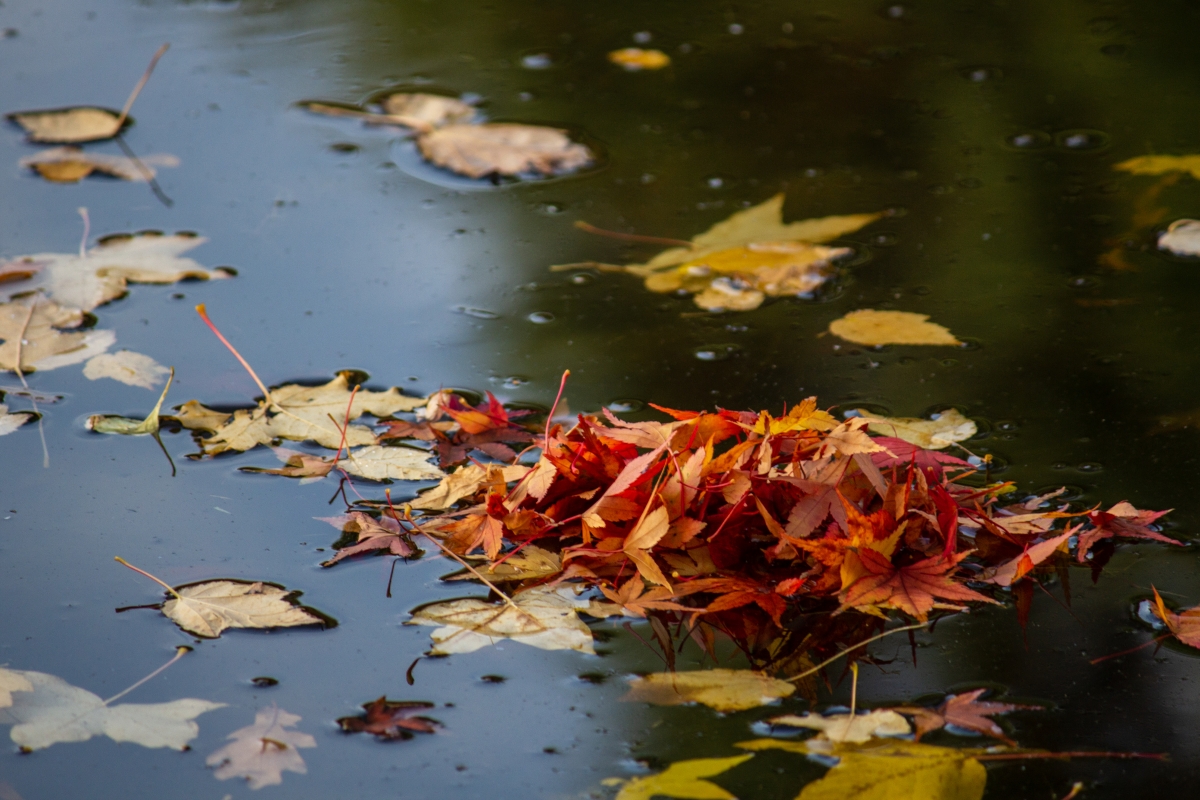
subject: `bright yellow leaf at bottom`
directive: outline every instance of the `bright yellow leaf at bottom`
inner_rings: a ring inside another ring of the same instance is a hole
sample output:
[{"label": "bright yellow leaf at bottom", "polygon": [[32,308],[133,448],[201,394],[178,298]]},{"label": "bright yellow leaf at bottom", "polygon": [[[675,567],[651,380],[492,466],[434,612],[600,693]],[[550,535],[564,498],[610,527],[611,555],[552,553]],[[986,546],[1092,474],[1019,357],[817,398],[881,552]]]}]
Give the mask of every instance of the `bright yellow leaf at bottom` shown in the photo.
[{"label": "bright yellow leaf at bottom", "polygon": [[649,800],[656,795],[687,800],[736,800],[735,796],[719,786],[705,779],[722,773],[750,759],[752,755],[722,758],[692,759],[674,763],[661,773],[651,776],[634,778],[622,787],[614,800]]}]

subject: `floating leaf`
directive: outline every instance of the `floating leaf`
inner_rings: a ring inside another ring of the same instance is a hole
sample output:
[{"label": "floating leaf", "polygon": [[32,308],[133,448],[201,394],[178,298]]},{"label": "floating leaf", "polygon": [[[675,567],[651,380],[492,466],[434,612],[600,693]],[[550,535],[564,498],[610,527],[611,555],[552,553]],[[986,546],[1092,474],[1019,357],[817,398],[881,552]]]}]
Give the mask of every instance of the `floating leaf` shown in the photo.
[{"label": "floating leaf", "polygon": [[41,269],[25,281],[0,283],[0,300],[39,289],[64,306],[89,311],[126,294],[128,283],[170,284],[184,279],[203,280],[228,278],[233,273],[224,269],[208,270],[181,254],[205,243],[207,239],[188,233],[165,235],[154,232],[143,232],[135,235],[119,234],[104,237],[81,257],[79,253],[43,253],[24,256],[0,264],[1,269],[15,269],[27,264],[40,265]]},{"label": "floating leaf", "polygon": [[455,98],[424,93],[395,93],[380,100],[382,114],[358,107],[312,101],[302,101],[299,106],[313,113],[329,116],[356,118],[370,125],[397,125],[424,132],[449,124],[471,122],[477,110],[469,104]]},{"label": "floating leaf", "polygon": [[928,315],[899,311],[878,311],[869,309],[853,311],[830,324],[829,331],[842,339],[864,345],[962,345],[945,327],[928,321]]},{"label": "floating leaf", "polygon": [[1200,606],[1189,608],[1178,614],[1168,610],[1158,592],[1154,588],[1155,603],[1153,607],[1154,612],[1163,622],[1171,633],[1182,642],[1192,647],[1200,648]]},{"label": "floating leaf", "polygon": [[30,750],[41,749],[60,742],[81,742],[101,734],[118,742],[132,742],[148,748],[168,747],[182,751],[200,732],[193,719],[201,714],[222,707],[226,704],[188,698],[165,703],[108,705],[97,695],[72,685],[56,676],[39,672],[0,670],[0,682],[7,676],[16,675],[30,685],[30,689],[15,688],[10,708],[0,707],[0,724],[12,724],[11,739],[20,747]]},{"label": "floating leaf", "polygon": [[348,514],[324,518],[314,518],[332,525],[347,534],[357,535],[357,540],[355,544],[339,549],[334,557],[322,563],[322,567],[329,567],[348,557],[370,552],[379,553],[384,552],[401,557],[413,556],[417,551],[415,547],[396,519],[386,515],[377,519],[361,511],[353,511]]},{"label": "floating leaf", "polygon": [[338,718],[337,722],[346,733],[367,732],[386,740],[411,739],[414,732],[429,733],[436,733],[436,721],[423,716],[416,716],[418,712],[434,708],[434,703],[409,701],[391,701],[383,696],[374,701],[363,705],[366,714],[359,716]]},{"label": "floating leaf", "polygon": [[592,632],[575,612],[589,608],[589,601],[578,599],[572,586],[552,587],[541,586],[522,592],[513,598],[515,605],[492,603],[477,599],[462,599],[429,604],[414,610],[411,619],[405,624],[440,626],[430,634],[433,644],[430,655],[472,652],[506,638],[545,650],[568,649],[594,655]]},{"label": "floating leaf", "polygon": [[12,706],[12,692],[33,692],[34,688],[30,681],[20,673],[0,667],[0,708]]},{"label": "floating leaf", "polygon": [[159,430],[160,424],[159,412],[171,385],[174,375],[174,371],[171,367],[167,382],[156,404],[144,420],[138,420],[112,415],[93,415],[88,418],[85,424],[87,429],[104,434],[137,435],[155,434]]},{"label": "floating leaf", "polygon": [[438,480],[445,474],[429,460],[435,455],[427,451],[401,446],[372,445],[349,451],[340,463],[340,467],[350,474],[377,481],[392,480]]},{"label": "floating leaf", "polygon": [[27,132],[29,141],[48,143],[81,143],[112,138],[125,126],[131,122],[127,119],[122,122],[120,112],[104,108],[87,106],[78,106],[50,110],[15,112],[5,116]]},{"label": "floating leaf", "polygon": [[176,167],[180,163],[178,157],[167,154],[150,154],[136,159],[124,156],[90,153],[73,146],[64,146],[43,151],[21,159],[18,165],[33,169],[49,181],[59,183],[75,183],[95,172],[101,173],[128,181],[143,182],[153,179],[156,174],[155,167]]},{"label": "floating leaf", "polygon": [[214,775],[220,780],[238,777],[246,778],[251,790],[282,783],[283,771],[307,774],[306,764],[297,749],[317,747],[315,738],[308,734],[290,729],[302,718],[273,706],[257,710],[254,724],[235,731],[226,738],[234,740],[206,758],[206,765],[216,768]]},{"label": "floating leaf", "polygon": [[661,51],[653,49],[625,48],[609,52],[607,60],[622,67],[628,71],[657,70],[670,65],[670,57]]},{"label": "floating leaf", "polygon": [[[34,418],[35,414],[23,412],[8,413],[8,407],[4,404],[0,404],[0,436],[11,433]],[[0,700],[4,696],[0,693]]]},{"label": "floating leaf", "polygon": [[1190,173],[1195,178],[1200,179],[1200,155],[1173,156],[1169,155],[1149,155],[1134,158],[1115,164],[1113,168],[1134,174],[1147,175],[1159,175],[1172,172],[1183,172]]},{"label": "floating leaf", "polygon": [[719,786],[705,779],[721,774],[750,759],[752,755],[721,758],[692,759],[676,762],[660,773],[654,775],[634,778],[623,784],[615,800],[650,800],[656,795],[687,800],[736,800],[735,796]]},{"label": "floating leaf", "polygon": [[421,154],[432,163],[468,177],[540,175],[559,175],[579,169],[592,163],[594,156],[585,145],[572,142],[564,130],[546,127],[505,123],[489,123],[478,125],[450,125],[421,136],[417,142]]},{"label": "floating leaf", "polygon": [[[433,510],[442,510],[450,507],[460,500],[471,497],[484,486],[488,479],[488,469],[476,464],[468,464],[443,477],[438,485],[422,493],[410,503],[412,509]],[[503,476],[506,483],[522,479],[529,472],[529,468],[521,465],[503,466]]]},{"label": "floating leaf", "polygon": [[55,302],[36,295],[28,299],[0,304],[0,370],[18,371],[18,352],[20,360],[19,371],[24,373],[49,370],[81,362],[102,353],[116,342],[115,332],[104,330],[70,331],[83,325],[86,319],[82,311],[62,306]]},{"label": "floating leaf", "polygon": [[91,380],[110,378],[129,385],[152,389],[161,383],[170,371],[150,357],[133,351],[123,350],[114,353],[107,353],[96,356],[87,361],[83,369],[84,376]]},{"label": "floating leaf", "polygon": [[1177,255],[1192,256],[1200,256],[1200,220],[1181,219],[1171,223],[1166,232],[1160,235],[1158,239],[1158,247],[1169,251]]},{"label": "floating leaf", "polygon": [[857,411],[868,423],[868,427],[871,432],[897,438],[927,450],[938,450],[946,448],[955,443],[967,440],[977,433],[977,425],[954,408],[935,414],[932,419],[876,417],[861,409]]},{"label": "floating leaf", "polygon": [[889,736],[900,736],[912,733],[908,722],[904,717],[892,710],[877,710],[853,715],[847,714],[838,714],[827,716],[808,714],[802,716],[788,715],[773,718],[768,721],[773,725],[784,725],[792,727],[801,727],[821,731],[823,737],[829,741],[840,743],[862,743],[874,738]]},{"label": "floating leaf", "polygon": [[630,680],[630,691],[620,699],[624,701],[644,702],[660,705],[676,705],[690,703],[700,703],[722,712],[738,711],[770,704],[793,693],[795,685],[750,670],[712,669],[696,671],[655,673]]},{"label": "floating leaf", "polygon": [[914,716],[918,739],[925,734],[948,725],[965,730],[993,737],[1012,745],[1012,741],[1005,735],[1003,729],[989,717],[1017,710],[1041,710],[1040,706],[1013,704],[978,700],[988,689],[979,689],[949,697],[935,709],[923,707],[898,707],[892,710]]}]

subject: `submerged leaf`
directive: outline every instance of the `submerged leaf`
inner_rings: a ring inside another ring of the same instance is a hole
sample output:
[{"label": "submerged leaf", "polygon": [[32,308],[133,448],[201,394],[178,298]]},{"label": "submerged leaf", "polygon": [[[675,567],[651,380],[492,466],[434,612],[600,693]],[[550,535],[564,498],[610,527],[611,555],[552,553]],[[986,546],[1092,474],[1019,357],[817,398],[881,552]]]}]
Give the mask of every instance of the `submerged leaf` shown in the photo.
[{"label": "submerged leaf", "polygon": [[143,182],[153,179],[157,173],[154,167],[176,167],[180,163],[177,157],[167,154],[151,154],[134,159],[129,157],[85,152],[78,147],[64,146],[46,150],[21,159],[18,165],[33,169],[49,181],[59,183],[75,183],[93,173],[98,172],[128,181]]},{"label": "submerged leaf", "polygon": [[128,350],[121,350],[115,353],[107,353],[96,356],[88,360],[83,369],[84,376],[91,380],[110,378],[129,385],[152,389],[161,383],[170,372],[169,368],[163,366],[148,356]]},{"label": "submerged leaf", "polygon": [[29,141],[35,142],[64,144],[97,141],[114,137],[122,127],[129,124],[128,118],[122,123],[120,112],[98,107],[79,106],[57,109],[8,113],[8,118],[27,131]]},{"label": "submerged leaf", "polygon": [[830,323],[829,331],[842,339],[859,344],[872,346],[893,344],[902,345],[962,345],[945,327],[928,321],[928,315],[899,311],[880,311],[867,309],[850,312],[843,317]]},{"label": "submerged leaf", "polygon": [[933,419],[876,417],[861,409],[857,411],[868,423],[868,427],[871,432],[897,438],[927,450],[938,450],[946,448],[955,443],[967,440],[977,433],[977,427],[975,423],[961,414],[958,410],[952,408],[935,415]]},{"label": "submerged leaf", "polygon": [[254,724],[235,731],[226,738],[234,740],[206,758],[206,765],[216,768],[214,774],[220,781],[235,777],[247,778],[251,790],[282,783],[282,771],[306,774],[308,768],[296,749],[317,747],[316,740],[311,735],[291,730],[302,718],[273,706],[257,710]]},{"label": "submerged leaf", "polygon": [[[201,714],[222,707],[226,704],[188,698],[165,703],[108,705],[95,694],[70,684],[56,676],[39,672],[0,670],[0,688],[8,675],[11,704],[7,709],[0,702],[0,724],[12,724],[11,739],[23,749],[36,750],[61,742],[81,742],[102,734],[118,742],[132,742],[148,748],[167,747],[183,751],[199,732],[198,725],[192,720]],[[13,675],[23,680],[30,688],[12,687]]]},{"label": "submerged leaf", "polygon": [[631,680],[629,692],[622,697],[622,701],[645,702],[657,705],[677,705],[689,703],[701,703],[721,712],[738,711],[770,704],[781,698],[790,696],[795,690],[795,685],[786,681],[781,681],[751,670],[711,669],[696,671],[656,673]]},{"label": "submerged leaf", "polygon": [[735,796],[719,786],[705,779],[721,774],[750,759],[752,755],[721,758],[692,759],[676,762],[660,773],[649,776],[633,778],[622,786],[615,800],[650,800],[656,795],[687,800],[736,800]]},{"label": "submerged leaf", "polygon": [[417,143],[421,154],[432,163],[471,178],[482,178],[490,175],[519,176],[527,174],[558,175],[579,169],[592,163],[594,156],[585,145],[572,142],[565,131],[546,127],[505,123],[490,123],[478,125],[450,125],[421,136]]}]

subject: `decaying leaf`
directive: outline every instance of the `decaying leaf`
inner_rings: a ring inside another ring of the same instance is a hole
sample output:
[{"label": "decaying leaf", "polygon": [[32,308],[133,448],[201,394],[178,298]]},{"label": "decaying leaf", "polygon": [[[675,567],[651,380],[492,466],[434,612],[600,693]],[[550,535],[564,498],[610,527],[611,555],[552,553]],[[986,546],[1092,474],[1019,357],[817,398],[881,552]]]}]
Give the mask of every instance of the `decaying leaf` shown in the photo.
[{"label": "decaying leaf", "polygon": [[1134,174],[1147,175],[1160,175],[1172,172],[1183,172],[1190,173],[1195,178],[1200,179],[1200,155],[1186,155],[1182,156],[1162,155],[1148,155],[1134,158],[1115,164],[1112,168]]},{"label": "decaying leaf", "polygon": [[0,708],[12,706],[12,692],[33,692],[34,688],[30,681],[20,673],[0,667]]},{"label": "decaying leaf", "polygon": [[385,552],[400,557],[410,557],[418,551],[396,519],[387,515],[377,518],[360,511],[352,511],[347,514],[317,519],[330,524],[347,534],[356,535],[357,540],[355,544],[339,549],[334,557],[322,563],[322,567],[329,567],[348,557],[370,552],[379,553]]},{"label": "decaying leaf", "polygon": [[114,137],[130,120],[121,121],[121,112],[99,107],[78,106],[58,109],[9,113],[6,117],[27,131],[29,141],[47,143],[69,144],[97,141]]},{"label": "decaying leaf", "polygon": [[894,437],[928,450],[938,450],[968,439],[977,433],[977,425],[954,408],[935,414],[932,419],[876,417],[859,408],[858,413],[868,421],[868,427],[871,432],[890,437]]},{"label": "decaying leaf", "polygon": [[1170,611],[1166,606],[1158,592],[1154,589],[1155,603],[1153,607],[1154,612],[1163,622],[1172,635],[1191,647],[1200,648],[1200,606],[1189,608],[1178,614]]},{"label": "decaying leaf", "polygon": [[1170,224],[1166,232],[1160,235],[1158,239],[1158,247],[1169,251],[1177,255],[1194,256],[1200,256],[1200,221],[1189,219],[1180,219]]},{"label": "decaying leaf", "polygon": [[866,309],[851,312],[829,324],[829,331],[842,339],[859,344],[872,346],[893,344],[902,345],[962,345],[945,327],[928,321],[928,315],[899,311],[879,311]]},{"label": "decaying leaf", "polygon": [[18,352],[20,360],[19,371],[27,373],[39,370],[48,370],[81,362],[102,353],[115,343],[115,332],[104,330],[70,330],[84,325],[85,317],[81,310],[62,306],[51,300],[36,295],[30,298],[0,304],[0,370],[18,371]]},{"label": "decaying leaf", "polygon": [[701,703],[720,712],[732,712],[771,704],[781,698],[790,696],[796,689],[792,683],[775,679],[752,670],[713,669],[709,670],[655,673],[631,680],[629,692],[622,697],[622,701],[645,702],[657,705],[677,705],[689,703]]},{"label": "decaying leaf", "polygon": [[[485,558],[469,558],[475,570],[492,582],[521,581],[551,576],[562,572],[561,556],[533,545],[527,545],[514,555],[506,556],[503,561],[493,564]],[[442,578],[447,581],[478,580],[474,574],[467,570],[463,570]]]},{"label": "decaying leaf", "polygon": [[591,630],[577,615],[577,610],[587,610],[590,602],[577,597],[574,588],[568,585],[556,588],[541,586],[522,592],[513,598],[516,607],[505,603],[492,603],[474,598],[433,603],[414,610],[411,619],[405,624],[440,626],[430,634],[433,644],[430,655],[472,652],[505,638],[545,650],[569,649],[589,654],[595,654]]},{"label": "decaying leaf", "polygon": [[437,480],[444,477],[444,473],[429,461],[435,455],[427,451],[401,446],[372,445],[349,451],[340,463],[340,467],[350,474],[376,481],[393,480]]},{"label": "decaying leaf", "polygon": [[263,629],[326,624],[326,620],[293,603],[298,593],[273,584],[259,582],[216,580],[181,586],[174,590],[177,594],[163,602],[162,612],[184,630],[202,638],[215,638],[228,628],[242,628]]},{"label": "decaying leaf", "polygon": [[646,263],[625,266],[625,271],[644,278],[646,287],[655,292],[689,291],[700,307],[711,310],[749,310],[761,304],[766,296],[792,296],[809,293],[825,282],[832,272],[830,266],[833,261],[850,253],[851,249],[821,246],[826,242],[855,231],[882,217],[882,213],[827,217],[785,224],[782,219],[784,195],[779,194],[759,205],[739,212],[692,239],[690,247],[676,247],[665,250]]},{"label": "decaying leaf", "polygon": [[282,783],[282,772],[287,771],[306,774],[307,768],[297,749],[317,747],[315,737],[289,728],[294,727],[302,718],[273,706],[257,710],[254,724],[235,731],[227,737],[233,741],[211,754],[206,760],[207,766],[216,767],[214,776],[221,780],[237,777],[247,778],[251,790]]},{"label": "decaying leaf", "polygon": [[128,350],[121,350],[114,353],[107,353],[96,356],[88,360],[83,369],[84,376],[91,380],[110,378],[129,385],[152,389],[163,382],[170,370],[148,356]]},{"label": "decaying leaf", "polygon": [[[861,745],[846,744],[816,747],[815,754],[838,759],[838,763],[821,778],[806,785],[796,800],[940,800],[982,800],[987,774],[982,764],[967,751],[900,740],[877,740]],[[814,747],[808,742],[792,742],[774,739],[762,739],[738,744],[743,748],[757,751],[777,749],[804,754],[814,753]]]},{"label": "decaying leaf", "polygon": [[584,167],[592,163],[594,156],[586,146],[571,141],[566,131],[547,127],[505,123],[489,123],[478,125],[448,125],[421,136],[417,142],[421,154],[434,164],[471,178],[480,178],[488,176],[561,175]]},{"label": "decaying leaf", "polygon": [[384,695],[376,700],[363,705],[365,713],[359,716],[339,718],[337,721],[342,730],[348,733],[365,732],[386,740],[411,739],[414,732],[429,733],[436,733],[436,721],[424,716],[417,716],[418,712],[434,708],[434,703],[414,701],[390,701]]},{"label": "decaying leaf", "polygon": [[660,50],[635,48],[624,48],[608,53],[608,60],[613,63],[622,67],[628,71],[657,70],[670,65],[670,57]]},{"label": "decaying leaf", "polygon": [[[438,485],[422,493],[414,500],[409,503],[413,509],[430,510],[442,510],[450,507],[460,500],[474,495],[487,481],[488,470],[483,466],[475,464],[468,464],[445,476]],[[520,465],[503,466],[503,476],[506,483],[522,479],[528,473],[530,468]]]},{"label": "decaying leaf", "polygon": [[721,758],[692,759],[676,762],[660,773],[643,777],[636,777],[623,784],[614,800],[650,800],[656,795],[687,800],[738,800],[731,793],[706,779],[721,774],[750,759],[752,755]]},{"label": "decaying leaf", "polygon": [[[34,414],[30,413],[22,412],[9,413],[7,405],[0,403],[0,436],[11,433],[34,418]],[[4,696],[0,693],[0,700]]]},{"label": "decaying leaf", "polygon": [[155,167],[176,167],[180,163],[178,157],[168,154],[151,154],[134,159],[129,157],[87,152],[75,146],[63,146],[43,151],[21,159],[18,165],[33,169],[50,182],[65,183],[75,183],[95,172],[101,173],[128,181],[149,181],[156,176]]},{"label": "decaying leaf", "polygon": [[128,283],[170,284],[186,279],[201,280],[229,278],[232,273],[225,269],[208,270],[181,254],[206,242],[205,238],[189,233],[166,235],[154,232],[143,232],[135,235],[119,234],[104,237],[81,257],[79,253],[42,253],[18,257],[0,265],[0,269],[14,269],[26,264],[40,265],[41,269],[26,280],[0,284],[0,300],[39,289],[59,304],[83,311],[89,311],[126,294]]},{"label": "decaying leaf", "polygon": [[[97,695],[68,683],[56,676],[39,672],[0,670],[0,687],[7,678],[11,704],[8,708],[0,702],[0,724],[12,724],[11,739],[20,747],[30,750],[41,749],[60,742],[81,742],[96,736],[107,736],[117,742],[132,742],[148,748],[168,747],[182,751],[200,732],[193,718],[226,704],[190,698],[165,703],[108,705]],[[14,686],[14,675],[30,687]]]},{"label": "decaying leaf", "polygon": [[449,124],[471,122],[477,111],[472,105],[455,98],[425,93],[396,93],[384,97],[380,102],[380,113],[360,107],[312,101],[302,101],[299,106],[313,113],[329,116],[356,118],[370,125],[397,125],[424,132]]},{"label": "decaying leaf", "polygon": [[144,420],[131,419],[113,415],[93,415],[88,418],[85,424],[86,429],[105,434],[138,435],[155,434],[159,430],[160,424],[159,412],[168,392],[174,377],[174,371],[171,367],[167,382],[156,404]]},{"label": "decaying leaf", "polygon": [[873,738],[908,735],[912,730],[904,717],[892,710],[876,710],[868,713],[851,714],[838,714],[827,716],[808,714],[802,716],[788,715],[773,718],[768,721],[773,725],[782,725],[807,728],[820,731],[823,738],[831,742],[842,743],[863,743]]},{"label": "decaying leaf", "polygon": [[[349,420],[356,420],[364,413],[382,417],[402,411],[411,411],[426,404],[426,399],[405,396],[395,387],[383,392],[359,389],[351,406],[350,373],[343,372],[326,384],[314,387],[289,384],[271,390],[273,406],[264,398],[255,409],[244,409],[227,414],[209,409],[194,400],[184,404],[174,417],[187,429],[212,432],[212,436],[201,441],[203,452],[213,455],[231,450],[244,451],[279,438],[299,441],[310,440],[330,449],[336,449],[344,442],[340,427],[349,412]],[[360,425],[350,425],[346,430],[344,444],[350,447],[375,444],[375,436],[370,429]],[[369,462],[376,457],[373,450],[364,457]],[[364,470],[371,470],[370,463],[363,465]],[[431,478],[442,477],[440,471]]]}]

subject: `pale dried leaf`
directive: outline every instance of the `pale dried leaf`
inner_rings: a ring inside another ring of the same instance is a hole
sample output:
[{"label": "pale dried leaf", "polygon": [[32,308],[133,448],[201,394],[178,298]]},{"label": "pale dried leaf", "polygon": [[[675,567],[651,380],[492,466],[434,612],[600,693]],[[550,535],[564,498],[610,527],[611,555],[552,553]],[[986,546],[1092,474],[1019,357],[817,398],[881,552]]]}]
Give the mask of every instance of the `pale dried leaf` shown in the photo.
[{"label": "pale dried leaf", "polygon": [[388,96],[382,100],[381,105],[386,114],[397,116],[419,121],[433,128],[440,127],[448,124],[469,122],[476,115],[476,108],[456,98],[424,93],[397,93]]},{"label": "pale dried leaf", "polygon": [[34,687],[23,674],[0,667],[0,708],[12,706],[12,692],[34,692]]},{"label": "pale dried leaf", "polygon": [[435,456],[432,452],[401,446],[391,446],[371,445],[348,452],[338,465],[348,473],[374,481],[395,480],[437,480],[443,478],[445,474],[429,460]]},{"label": "pale dried leaf", "polygon": [[159,412],[173,381],[174,373],[173,367],[169,372],[168,380],[156,404],[144,420],[131,419],[113,415],[91,415],[85,423],[86,429],[105,434],[137,435],[154,434],[160,429],[160,419]]},{"label": "pale dried leaf", "polygon": [[[33,414],[24,412],[8,413],[8,407],[4,404],[0,404],[0,436],[11,433],[34,418]],[[3,701],[3,685],[0,681],[0,701]]]},{"label": "pale dried leaf", "polygon": [[911,733],[911,728],[908,722],[902,715],[890,710],[878,710],[863,714],[839,714],[828,716],[808,714],[802,716],[786,715],[767,720],[772,724],[807,728],[820,731],[825,739],[838,743],[862,743],[874,738],[888,736],[901,736]]},{"label": "pale dried leaf", "polygon": [[170,370],[146,355],[126,350],[122,350],[115,353],[107,353],[96,356],[88,360],[83,369],[84,376],[91,380],[110,378],[128,385],[151,389],[162,383]]},{"label": "pale dried leaf", "polygon": [[0,709],[0,724],[13,724],[10,737],[19,747],[36,750],[61,742],[78,742],[102,735],[119,742],[132,742],[148,748],[168,747],[182,751],[199,733],[198,725],[192,720],[201,714],[226,705],[192,698],[163,703],[106,705],[100,697],[52,675],[30,671],[0,671],[24,678],[32,688],[12,694],[12,706]]},{"label": "pale dried leaf", "polygon": [[215,580],[177,587],[178,597],[172,596],[162,604],[162,612],[184,630],[202,638],[215,638],[228,628],[268,629],[272,628],[324,624],[324,620],[290,601],[296,593],[273,585],[260,582],[241,582],[226,580]]},{"label": "pale dried leaf", "polygon": [[1180,219],[1170,224],[1166,232],[1160,235],[1158,239],[1158,247],[1169,251],[1177,255],[1194,256],[1200,256],[1200,220]]},{"label": "pale dried leaf", "polygon": [[81,106],[58,109],[9,113],[7,117],[28,132],[28,141],[48,143],[81,143],[112,138],[119,132],[120,112],[102,108]]},{"label": "pale dried leaf", "polygon": [[302,718],[271,705],[271,707],[257,710],[254,724],[233,732],[226,738],[234,741],[211,754],[206,760],[207,766],[216,767],[214,776],[220,780],[238,777],[247,778],[249,787],[254,790],[281,783],[284,770],[306,775],[307,769],[304,761],[297,751],[300,748],[312,748],[317,746],[315,738],[311,735],[290,729]]},{"label": "pale dried leaf", "polygon": [[547,127],[502,123],[490,123],[479,125],[450,125],[421,136],[417,141],[421,154],[434,164],[472,178],[482,178],[490,175],[517,176],[530,174],[551,175],[563,174],[586,166],[592,162],[594,156],[586,146],[571,141],[565,131]]},{"label": "pale dried leaf", "polygon": [[712,669],[711,670],[655,673],[630,680],[630,691],[620,699],[626,701],[645,702],[657,705],[676,705],[688,703],[701,703],[721,712],[732,712],[767,705],[794,693],[796,687],[791,683],[775,679],[752,670]]},{"label": "pale dried leaf", "polygon": [[115,333],[105,330],[69,331],[83,324],[85,315],[79,310],[62,306],[53,301],[35,296],[22,301],[0,303],[0,370],[16,371],[19,349],[20,357],[20,371],[27,373],[39,370],[48,370],[84,361],[107,350],[116,340]]},{"label": "pale dried leaf", "polygon": [[61,183],[75,183],[95,171],[128,181],[144,182],[156,177],[155,167],[176,167],[180,163],[178,158],[169,154],[154,154],[139,156],[137,160],[130,157],[86,152],[75,146],[64,146],[46,150],[20,159],[19,166],[32,168],[49,181]]},{"label": "pale dried leaf", "polygon": [[881,311],[866,309],[851,312],[830,324],[829,331],[842,339],[859,344],[872,346],[893,344],[902,345],[962,345],[945,327],[928,321],[928,315],[899,311]]},{"label": "pale dried leaf", "polygon": [[936,414],[933,419],[876,417],[861,409],[857,410],[868,423],[868,427],[871,432],[901,439],[924,449],[943,449],[955,443],[967,440],[977,433],[977,425],[954,408]]},{"label": "pale dried leaf", "polygon": [[589,654],[595,653],[591,631],[577,616],[577,610],[587,610],[590,601],[578,599],[572,586],[551,587],[539,586],[518,594],[514,599],[517,609],[505,603],[492,603],[477,599],[465,599],[434,603],[416,609],[407,624],[439,626],[431,634],[433,645],[430,655],[473,652],[505,638],[545,650],[569,649]]},{"label": "pale dried leaf", "polygon": [[[450,507],[460,500],[474,495],[486,483],[488,470],[484,467],[474,464],[468,464],[442,478],[438,485],[422,493],[410,504],[413,509],[430,510],[442,510]],[[524,478],[531,468],[520,465],[503,466],[503,475],[506,483]]]}]

